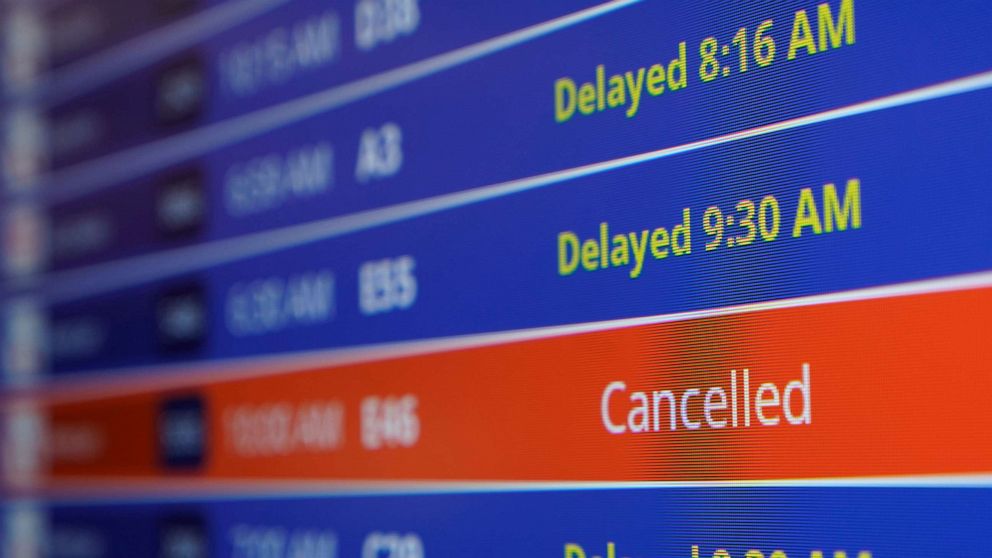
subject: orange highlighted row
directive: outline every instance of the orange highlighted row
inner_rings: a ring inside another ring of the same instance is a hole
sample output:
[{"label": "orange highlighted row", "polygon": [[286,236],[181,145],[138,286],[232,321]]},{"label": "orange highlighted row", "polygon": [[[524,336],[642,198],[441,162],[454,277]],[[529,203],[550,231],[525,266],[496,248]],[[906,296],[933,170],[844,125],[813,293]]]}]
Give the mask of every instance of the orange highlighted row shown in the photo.
[{"label": "orange highlighted row", "polygon": [[63,481],[88,477],[196,476],[233,479],[534,480],[732,480],[992,472],[992,417],[988,404],[992,388],[992,355],[987,317],[992,314],[992,288],[752,312],[555,337],[263,377],[216,382],[193,388],[52,405],[47,411],[50,477]]}]

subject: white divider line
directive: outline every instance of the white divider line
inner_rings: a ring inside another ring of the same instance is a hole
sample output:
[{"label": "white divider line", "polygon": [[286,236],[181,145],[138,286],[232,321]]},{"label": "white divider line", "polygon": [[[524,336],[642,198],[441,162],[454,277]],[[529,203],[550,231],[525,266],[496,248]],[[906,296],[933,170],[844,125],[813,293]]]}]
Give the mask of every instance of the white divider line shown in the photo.
[{"label": "white divider line", "polygon": [[992,287],[992,271],[975,273],[853,290],[698,310],[647,316],[448,337],[366,345],[362,346],[209,361],[191,362],[123,368],[53,380],[8,394],[4,406],[38,403],[60,403],[175,388],[190,388],[210,383],[276,375],[406,357],[625,328],[810,306],[930,294]]},{"label": "white divider line", "polygon": [[906,488],[973,488],[986,490],[992,488],[992,473],[949,474],[755,480],[663,481],[378,481],[363,480],[343,481],[304,481],[197,479],[78,479],[53,485],[41,495],[49,502],[70,504],[77,502],[88,504],[122,502],[162,502],[199,500],[214,501],[265,499],[304,499],[370,496],[534,492],[681,489],[734,489],[846,487],[851,488],[901,487]]},{"label": "white divider line", "polygon": [[84,93],[107,82],[162,59],[171,54],[193,45],[215,34],[231,28],[287,2],[289,0],[229,0],[224,3],[159,28],[89,56],[53,72],[25,91],[15,92],[15,96],[30,96],[38,98],[45,103],[52,104]]},{"label": "white divider line", "polygon": [[634,4],[641,0],[612,0],[605,3],[393,69],[250,113],[75,165],[41,178],[40,189],[48,189],[47,202],[56,203],[76,198],[93,191],[200,154],[357,101],[533,40]]},{"label": "white divider line", "polygon": [[624,157],[399,204],[181,248],[55,273],[45,277],[44,296],[50,303],[80,298],[160,278],[227,263],[297,246],[391,224],[589,176],[711,147],[817,124],[985,89],[992,87],[992,70],[978,74],[846,106],[701,140]]}]

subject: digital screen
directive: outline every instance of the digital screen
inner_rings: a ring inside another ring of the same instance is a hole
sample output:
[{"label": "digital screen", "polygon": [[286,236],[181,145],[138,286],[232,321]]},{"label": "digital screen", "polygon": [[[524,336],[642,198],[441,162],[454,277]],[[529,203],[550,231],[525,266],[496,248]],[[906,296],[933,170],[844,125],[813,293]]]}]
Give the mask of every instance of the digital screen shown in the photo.
[{"label": "digital screen", "polygon": [[0,478],[0,558],[455,558],[978,558],[992,548],[992,2],[860,0],[0,0],[0,270]]}]

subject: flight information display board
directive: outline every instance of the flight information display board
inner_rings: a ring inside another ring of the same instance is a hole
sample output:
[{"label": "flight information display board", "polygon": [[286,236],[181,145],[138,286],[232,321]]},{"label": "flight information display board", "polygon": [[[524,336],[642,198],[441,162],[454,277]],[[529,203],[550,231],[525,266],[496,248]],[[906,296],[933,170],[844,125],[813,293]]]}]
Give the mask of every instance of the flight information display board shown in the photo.
[{"label": "flight information display board", "polygon": [[6,0],[0,3],[0,161],[0,304],[0,557],[410,558],[516,556],[580,558],[886,558],[981,557],[992,552],[992,202],[992,4],[983,1],[781,0],[605,0],[471,2],[440,0]]}]

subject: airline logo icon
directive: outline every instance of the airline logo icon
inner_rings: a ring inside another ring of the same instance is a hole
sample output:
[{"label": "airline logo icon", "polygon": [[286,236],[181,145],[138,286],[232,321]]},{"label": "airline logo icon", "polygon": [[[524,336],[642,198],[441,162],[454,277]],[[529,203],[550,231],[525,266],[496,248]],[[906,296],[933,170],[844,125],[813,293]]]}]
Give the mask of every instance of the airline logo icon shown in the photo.
[{"label": "airline logo icon", "polygon": [[199,117],[205,104],[207,83],[203,66],[197,58],[190,57],[165,70],[159,77],[157,82],[155,102],[155,115],[159,123],[166,126],[185,124]]},{"label": "airline logo icon", "polygon": [[11,188],[24,190],[33,185],[36,177],[46,170],[48,161],[47,132],[45,120],[38,111],[25,107],[21,107],[10,111],[3,120],[2,157],[3,178]]},{"label": "airline logo icon", "polygon": [[45,533],[46,527],[42,510],[34,502],[21,502],[9,503],[4,511],[3,537],[0,546],[0,556],[7,558],[40,558],[45,555],[43,543],[46,539]]},{"label": "airline logo icon", "polygon": [[158,186],[155,203],[156,228],[164,238],[187,237],[198,233],[202,228],[206,218],[207,201],[204,189],[204,177],[199,169],[193,168],[179,174],[170,176]]},{"label": "airline logo icon", "polygon": [[30,299],[18,299],[8,303],[3,316],[2,365],[6,382],[13,385],[21,385],[28,384],[40,374],[45,366],[45,350],[46,328],[44,314],[38,303]]},{"label": "airline logo icon", "polygon": [[207,528],[200,517],[190,516],[188,517],[175,517],[165,520],[160,526],[158,543],[159,547],[158,558],[205,558],[209,557]]},{"label": "airline logo icon", "polygon": [[46,231],[41,214],[38,209],[30,205],[22,204],[9,208],[3,217],[3,249],[4,269],[8,277],[23,277],[35,274],[40,270],[45,259]]},{"label": "airline logo icon", "polygon": [[199,396],[194,395],[166,400],[161,406],[158,419],[158,434],[160,461],[166,469],[189,469],[202,467],[205,457],[207,439],[205,409],[203,401]]},{"label": "airline logo icon", "polygon": [[48,448],[46,422],[40,410],[30,403],[10,407],[0,418],[3,429],[0,441],[3,451],[3,461],[2,466],[4,485],[25,489],[35,486],[42,477],[44,466],[45,448]]},{"label": "airline logo icon", "polygon": [[46,24],[38,8],[29,2],[9,3],[3,20],[0,50],[3,54],[2,80],[8,91],[33,85],[44,69],[48,39],[46,35]]},{"label": "airline logo icon", "polygon": [[205,295],[202,288],[197,283],[168,290],[160,295],[156,304],[156,323],[159,343],[162,349],[168,352],[196,350],[202,346],[207,335],[208,322]]}]

